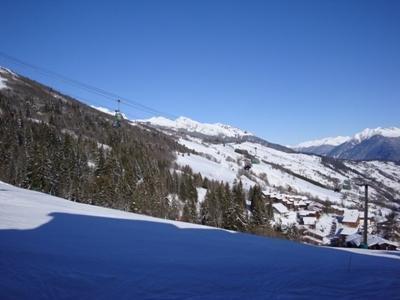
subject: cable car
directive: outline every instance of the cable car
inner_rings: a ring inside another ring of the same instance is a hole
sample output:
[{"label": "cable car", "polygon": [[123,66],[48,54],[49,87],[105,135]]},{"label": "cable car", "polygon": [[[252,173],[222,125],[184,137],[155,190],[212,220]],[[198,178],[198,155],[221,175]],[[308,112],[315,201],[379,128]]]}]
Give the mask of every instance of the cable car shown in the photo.
[{"label": "cable car", "polygon": [[121,126],[121,121],[123,120],[123,116],[121,112],[120,111],[120,100],[116,100],[118,101],[118,109],[115,110],[114,120],[113,125],[113,127],[118,128],[122,127]]},{"label": "cable car", "polygon": [[347,190],[351,190],[351,185],[350,180],[347,179],[343,181],[342,185],[342,189]]},{"label": "cable car", "polygon": [[245,159],[244,164],[244,170],[246,171],[248,171],[252,168],[252,164],[251,160],[247,159]]}]

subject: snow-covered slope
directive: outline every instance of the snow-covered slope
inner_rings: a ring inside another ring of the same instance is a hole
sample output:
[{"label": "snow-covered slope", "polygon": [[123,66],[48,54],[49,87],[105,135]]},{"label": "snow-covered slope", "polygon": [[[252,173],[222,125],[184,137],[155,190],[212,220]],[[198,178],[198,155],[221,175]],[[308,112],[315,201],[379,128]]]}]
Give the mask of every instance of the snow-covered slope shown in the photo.
[{"label": "snow-covered slope", "polygon": [[40,193],[24,190],[0,182],[0,299],[237,299],[317,299],[338,298],[397,299],[400,286],[398,272],[400,265],[399,256],[393,252],[374,252],[367,250],[353,250],[354,252],[305,245],[287,241],[229,232],[202,226],[159,219],[72,202]]},{"label": "snow-covered slope", "polygon": [[[177,164],[183,166],[188,165],[195,171],[210,179],[221,180],[232,183],[236,180],[242,180],[246,188],[258,183],[266,190],[280,191],[287,190],[291,193],[305,195],[322,200],[327,200],[333,203],[349,206],[360,204],[359,189],[354,183],[349,191],[334,192],[336,185],[348,179],[354,179],[363,175],[375,178],[379,187],[390,191],[393,198],[400,197],[400,166],[393,163],[379,162],[372,162],[356,163],[346,162],[341,165],[335,166],[335,160],[331,162],[316,156],[296,153],[287,153],[266,147],[259,144],[247,142],[218,144],[205,142],[200,139],[190,137],[180,138],[178,142],[193,150],[198,154],[177,154]],[[396,205],[377,190],[371,187],[371,199],[379,200],[383,203]],[[243,168],[247,160],[244,155],[236,151],[245,151],[258,162],[253,164],[250,170],[246,172]]]},{"label": "snow-covered slope", "polygon": [[[97,110],[107,114],[110,115],[115,115],[115,111],[113,111],[105,107],[91,105],[90,107],[91,107]],[[123,113],[121,113],[123,117],[125,120],[128,119],[127,115]]]},{"label": "snow-covered slope", "polygon": [[8,70],[4,68],[0,67],[0,89],[3,89],[7,87],[6,83],[7,81],[7,79],[1,75],[3,74],[7,74],[8,72]]},{"label": "snow-covered slope", "polygon": [[353,138],[351,139],[359,143],[374,136],[379,135],[385,137],[393,138],[400,137],[400,128],[395,127],[383,128],[379,127],[374,129],[370,129],[368,128],[359,133],[355,134]]},{"label": "snow-covered slope", "polygon": [[210,136],[239,137],[253,135],[246,131],[227,125],[219,123],[212,124],[202,123],[195,121],[185,117],[180,117],[175,120],[171,120],[163,117],[155,117],[145,120],[138,120],[138,121],[156,126],[162,127],[177,131],[184,130],[190,132],[194,132]]},{"label": "snow-covered slope", "polygon": [[[181,166],[189,165],[193,170],[210,179],[232,183],[240,179],[247,189],[258,183],[267,191],[284,191],[294,194],[305,195],[311,198],[347,206],[356,206],[360,204],[359,189],[355,184],[351,185],[350,190],[337,191],[339,186],[346,180],[350,180],[363,176],[371,177],[370,175],[376,176],[376,189],[371,186],[371,198],[380,202],[386,206],[399,206],[392,200],[400,197],[400,166],[391,163],[379,162],[373,162],[362,164],[325,159],[312,155],[283,151],[275,145],[247,138],[214,140],[208,138],[203,129],[206,125],[193,121],[197,125],[192,127],[190,131],[176,132],[176,136],[179,143],[196,152],[190,155],[177,153],[177,163]],[[148,122],[156,128],[172,135],[177,128],[176,121],[156,117],[154,123]],[[249,171],[244,171],[244,166],[251,160],[255,160]],[[325,142],[332,143],[337,143],[348,138],[344,137]],[[391,175],[384,172],[388,169],[392,170]],[[195,133],[202,133],[200,136]]]},{"label": "snow-covered slope", "polygon": [[352,141],[358,143],[359,143],[376,135],[387,137],[400,137],[400,128],[395,127],[391,127],[387,128],[378,127],[374,129],[367,128],[351,137],[349,136],[345,136],[329,137],[316,140],[309,141],[303,142],[291,148],[298,149],[328,145],[333,146],[337,146],[346,142]]},{"label": "snow-covered slope", "polygon": [[314,147],[326,145],[335,146],[339,145],[351,139],[351,137],[345,136],[339,136],[335,137],[330,137],[316,140],[304,142],[297,145],[297,146],[292,147],[296,149],[301,148],[303,148]]},{"label": "snow-covered slope", "polygon": [[361,160],[379,160],[400,161],[400,128],[395,127],[383,128],[380,127],[373,129],[368,128],[356,134],[352,137],[343,137],[329,138],[313,141],[305,142],[291,148],[301,152],[322,155],[344,159]]}]

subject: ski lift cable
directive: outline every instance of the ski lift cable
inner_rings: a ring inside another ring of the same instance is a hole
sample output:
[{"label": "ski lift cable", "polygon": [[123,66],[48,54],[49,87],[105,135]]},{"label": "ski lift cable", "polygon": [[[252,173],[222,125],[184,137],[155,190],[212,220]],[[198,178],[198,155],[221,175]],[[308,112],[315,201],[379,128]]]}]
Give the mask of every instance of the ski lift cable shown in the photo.
[{"label": "ski lift cable", "polygon": [[[81,88],[87,91],[98,95],[110,100],[115,101],[115,98],[123,98],[123,97],[107,91],[78,81],[43,68],[35,66],[8,55],[0,51],[0,55],[9,60],[11,60],[23,66],[33,69],[39,73],[62,81],[73,85]],[[130,104],[130,106],[136,109],[143,110],[147,112],[163,114],[164,115],[171,115],[149,107],[137,102],[134,102],[130,100],[124,99],[124,104]]]},{"label": "ski lift cable", "polygon": [[163,115],[168,117],[177,118],[175,115],[161,111],[145,105],[139,102],[131,100],[116,94],[100,88],[87,84],[83,83],[79,81],[52,71],[26,62],[0,51],[0,56],[21,66],[26,67],[35,71],[41,74],[64,82],[80,88],[87,91],[112,101],[115,103],[115,99],[119,99],[119,103],[129,106],[133,108],[150,114],[154,114]]},{"label": "ski lift cable", "polygon": [[125,100],[120,102],[123,104],[150,114],[155,114],[164,115],[170,117],[177,118],[173,114],[165,113],[160,111],[144,105],[137,102],[133,102],[108,91],[85,84],[73,79],[64,76],[56,73],[30,64],[0,52],[0,56],[13,61],[20,65],[33,69],[37,72],[42,74],[62,81],[73,85],[95,94],[103,97],[115,103],[115,98],[122,98]]},{"label": "ski lift cable", "polygon": [[[80,101],[81,102],[88,104],[90,104],[92,108],[98,109],[102,104],[93,100],[90,100],[82,96],[67,92],[63,92],[65,95],[72,98]],[[139,119],[141,118],[137,115],[130,112],[129,114],[128,114],[130,118],[133,118],[130,120]],[[102,106],[105,108],[110,112],[106,112],[110,114],[114,111],[108,107],[106,107]],[[115,102],[114,100],[113,102]]]}]

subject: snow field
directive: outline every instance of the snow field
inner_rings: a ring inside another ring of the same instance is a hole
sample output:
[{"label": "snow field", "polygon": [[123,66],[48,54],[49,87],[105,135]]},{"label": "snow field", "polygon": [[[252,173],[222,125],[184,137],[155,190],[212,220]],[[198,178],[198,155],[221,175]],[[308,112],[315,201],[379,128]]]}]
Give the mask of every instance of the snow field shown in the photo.
[{"label": "snow field", "polygon": [[384,251],[343,250],[305,245],[288,241],[229,232],[209,227],[159,219],[136,214],[76,203],[44,194],[20,189],[0,182],[0,299],[111,299],[322,299],[351,299],[358,298],[397,299],[400,286],[398,272],[400,268],[400,258],[396,253]]}]

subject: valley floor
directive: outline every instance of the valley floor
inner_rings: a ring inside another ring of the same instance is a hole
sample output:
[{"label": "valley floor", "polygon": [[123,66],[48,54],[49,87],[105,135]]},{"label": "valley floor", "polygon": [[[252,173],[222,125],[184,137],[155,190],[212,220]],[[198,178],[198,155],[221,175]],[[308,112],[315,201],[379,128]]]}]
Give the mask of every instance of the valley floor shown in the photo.
[{"label": "valley floor", "polygon": [[328,298],[357,299],[362,298],[395,299],[400,297],[400,256],[393,252],[351,251],[311,246],[278,239],[265,238],[231,232],[203,226],[166,220],[76,203],[40,193],[24,190],[0,182],[0,299],[226,299],[323,299]]}]

